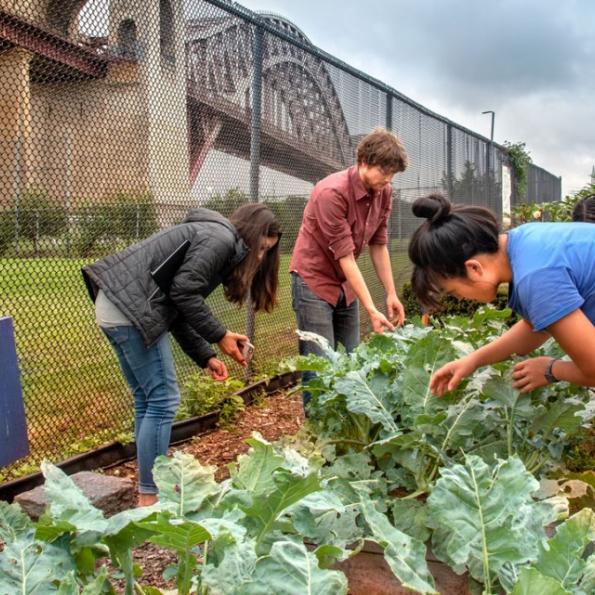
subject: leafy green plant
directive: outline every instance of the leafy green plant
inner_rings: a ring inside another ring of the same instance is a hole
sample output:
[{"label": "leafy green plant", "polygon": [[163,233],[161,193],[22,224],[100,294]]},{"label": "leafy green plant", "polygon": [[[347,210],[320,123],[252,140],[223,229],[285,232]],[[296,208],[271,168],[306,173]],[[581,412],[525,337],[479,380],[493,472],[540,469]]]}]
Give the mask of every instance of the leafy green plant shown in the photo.
[{"label": "leafy green plant", "polygon": [[508,157],[513,173],[513,185],[517,199],[521,199],[526,196],[527,186],[528,165],[532,162],[530,154],[527,150],[525,142],[512,143],[508,141],[504,141],[504,146],[506,149]]},{"label": "leafy green plant", "polygon": [[191,417],[203,415],[215,411],[220,411],[220,422],[222,426],[230,427],[245,408],[244,400],[234,393],[244,387],[244,383],[239,379],[229,378],[224,381],[216,381],[205,372],[198,372],[188,377],[183,386],[182,399],[175,419],[185,419]]},{"label": "leafy green plant", "polygon": [[595,185],[590,183],[574,194],[566,196],[562,201],[558,201],[539,203],[521,203],[514,206],[511,213],[515,224],[521,224],[529,222],[541,221],[560,222],[569,222],[573,220],[572,215],[576,203],[587,196],[595,194]]},{"label": "leafy green plant", "polygon": [[[459,300],[452,296],[445,296],[442,301],[441,306],[439,311],[433,314],[433,317],[437,317],[441,319],[450,316],[472,316],[484,304],[470,300]],[[417,316],[421,316],[422,313],[421,308],[414,294],[410,283],[408,282],[403,285],[401,293],[401,300],[408,317]],[[495,302],[493,302],[494,307],[499,310],[503,310],[508,309],[507,297],[507,293],[498,293]],[[517,317],[511,312],[509,323],[514,323]]]},{"label": "leafy green plant", "polygon": [[218,426],[225,429],[231,429],[236,423],[241,414],[245,411],[246,407],[244,400],[240,395],[232,394],[225,397],[223,400],[219,414]]},{"label": "leafy green plant", "polygon": [[432,550],[439,559],[447,563],[457,572],[468,570],[472,577],[484,585],[484,595],[490,595],[498,592],[498,585],[511,588],[510,576],[516,576],[519,567],[538,558],[540,544],[545,545],[546,539],[545,526],[557,520],[560,513],[554,504],[536,501],[532,495],[540,485],[515,456],[488,466],[480,457],[471,455],[465,458],[464,463],[443,469],[428,499],[429,524],[433,527]]},{"label": "leafy green plant", "polygon": [[546,543],[538,542],[539,553],[537,559],[533,564],[523,567],[516,575],[517,581],[511,591],[512,595],[541,595],[545,593],[560,594],[587,595],[595,592],[595,554],[591,553],[585,560],[585,555],[589,547],[595,540],[595,515],[592,509],[583,509],[557,528],[555,535]]},{"label": "leafy green plant", "polygon": [[[458,572],[468,571],[488,595],[504,590],[519,595],[539,584],[545,593],[591,594],[595,573],[593,556],[586,558],[594,541],[593,512],[587,509],[563,524],[548,543],[545,527],[568,514],[568,499],[559,493],[577,485],[559,481],[541,485],[533,474],[559,463],[567,440],[592,418],[588,391],[559,384],[522,396],[511,388],[508,363],[481,370],[447,398],[433,398],[428,389],[429,376],[441,363],[501,334],[508,312],[482,308],[470,319],[461,316],[443,320],[437,328],[407,326],[393,333],[373,337],[350,354],[332,351],[317,335],[304,335],[324,347],[327,359],[309,356],[294,363],[319,374],[311,383],[312,401],[308,426],[295,437],[272,445],[256,435],[248,441],[251,449],[230,466],[230,478],[217,484],[213,468],[200,465],[193,457],[177,451],[172,458],[158,457],[153,472],[161,496],[158,504],[105,517],[58,468],[43,464],[49,508],[37,523],[31,523],[16,507],[0,502],[0,538],[7,544],[0,554],[0,592],[31,592],[41,584],[51,593],[112,593],[114,575],[105,564],[107,560],[125,577],[125,593],[161,593],[157,588],[141,584],[131,550],[147,540],[174,551],[177,562],[166,571],[180,594],[235,595],[271,593],[344,595],[347,591],[346,577],[331,566],[356,554],[366,539],[381,546],[386,562],[404,586],[421,593],[437,593],[426,562],[426,540],[431,539],[433,552]],[[553,345],[545,345],[544,353],[555,353]]]},{"label": "leafy green plant", "polygon": [[299,595],[304,592],[326,593],[330,595],[346,594],[346,580],[342,573],[319,565],[320,552],[309,552],[284,518],[292,506],[320,488],[319,469],[292,451],[276,452],[270,444],[256,438],[250,441],[253,450],[233,466],[232,478],[221,484],[214,482],[213,467],[203,467],[190,455],[176,453],[171,459],[157,458],[154,475],[161,494],[158,505],[122,512],[108,519],[90,503],[75,484],[57,468],[43,464],[49,508],[38,523],[31,523],[16,506],[0,502],[0,535],[7,543],[0,557],[0,592],[31,593],[41,586],[48,592],[57,592],[69,585],[81,586],[100,585],[112,593],[111,578],[102,561],[108,558],[125,576],[125,593],[145,592],[132,559],[132,548],[147,540],[174,551],[178,562],[170,571],[176,577],[177,593],[249,593],[278,592],[283,583],[283,593]]},{"label": "leafy green plant", "polygon": [[34,242],[41,236],[57,236],[65,229],[67,222],[67,214],[64,206],[52,199],[46,191],[39,189],[31,189],[19,198],[18,213],[19,233]]},{"label": "leafy green plant", "polygon": [[[476,454],[491,463],[495,457],[519,456],[533,473],[560,463],[564,448],[591,418],[588,390],[563,384],[549,385],[528,395],[522,395],[511,386],[511,362],[484,369],[465,381],[456,392],[440,399],[431,396],[429,382],[432,372],[445,363],[470,352],[503,332],[509,311],[480,309],[472,318],[454,317],[443,320],[437,328],[420,328],[409,325],[395,333],[376,336],[349,355],[334,352],[322,341],[328,359],[312,357],[298,359],[296,366],[301,370],[310,369],[319,375],[308,384],[312,397],[309,422],[314,434],[331,440],[340,454],[353,450],[365,452],[374,468],[383,471],[391,487],[422,493],[428,491],[442,465],[462,462],[462,453]],[[543,347],[541,353],[550,353],[555,344]],[[320,340],[316,336],[305,339]]]},{"label": "leafy green plant", "polygon": [[243,205],[248,203],[249,199],[248,195],[236,187],[228,190],[223,194],[216,193],[211,195],[207,200],[203,202],[201,206],[205,208],[217,211],[227,217],[228,217],[238,208]]}]

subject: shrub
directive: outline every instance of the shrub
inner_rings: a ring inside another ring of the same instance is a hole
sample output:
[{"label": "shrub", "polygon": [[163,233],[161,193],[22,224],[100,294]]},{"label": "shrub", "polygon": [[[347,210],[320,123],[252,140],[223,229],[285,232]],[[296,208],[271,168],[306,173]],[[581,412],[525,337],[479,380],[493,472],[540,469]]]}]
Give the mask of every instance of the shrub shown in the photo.
[{"label": "shrub", "polygon": [[[451,296],[447,296],[443,299],[441,310],[435,314],[439,318],[452,315],[472,317],[479,308],[485,304],[479,302],[468,300],[459,300]],[[422,312],[419,304],[412,290],[410,283],[404,283],[401,298],[407,316],[421,316]],[[493,305],[499,310],[503,310],[508,308],[507,299],[507,295],[503,293],[499,293]],[[510,322],[514,322],[517,319],[513,316]]]},{"label": "shrub", "polygon": [[8,249],[14,240],[15,232],[15,221],[13,211],[5,211],[0,214],[0,256],[2,256]]},{"label": "shrub", "polygon": [[134,242],[146,237],[155,232],[158,228],[155,209],[151,195],[145,193],[137,194],[130,192],[122,192],[115,195],[109,202],[98,205],[86,205],[80,209],[77,216],[78,222],[78,236],[75,242],[75,250],[78,255],[88,257],[94,252],[98,243],[102,240],[112,240],[120,239],[128,243]]},{"label": "shrub", "polygon": [[18,209],[18,221],[19,235],[23,236],[35,242],[42,236],[51,236],[55,237],[61,234],[66,227],[68,215],[64,206],[57,204],[50,197],[46,191],[39,189],[33,189],[26,192],[19,198]]}]

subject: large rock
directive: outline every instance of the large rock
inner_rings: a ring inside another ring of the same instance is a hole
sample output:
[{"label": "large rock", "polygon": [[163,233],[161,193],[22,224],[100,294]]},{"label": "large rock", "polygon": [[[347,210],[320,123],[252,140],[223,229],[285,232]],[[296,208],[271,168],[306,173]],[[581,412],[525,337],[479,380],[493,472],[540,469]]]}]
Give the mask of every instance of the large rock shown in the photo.
[{"label": "large rock", "polygon": [[[71,478],[74,482],[90,500],[92,504],[103,511],[108,516],[135,506],[135,494],[133,482],[129,479],[115,477],[87,471],[83,471],[72,475]],[[47,500],[44,493],[43,486],[39,486],[31,490],[20,494],[15,497],[15,501],[19,503],[23,510],[34,520],[38,519],[47,507]]]}]

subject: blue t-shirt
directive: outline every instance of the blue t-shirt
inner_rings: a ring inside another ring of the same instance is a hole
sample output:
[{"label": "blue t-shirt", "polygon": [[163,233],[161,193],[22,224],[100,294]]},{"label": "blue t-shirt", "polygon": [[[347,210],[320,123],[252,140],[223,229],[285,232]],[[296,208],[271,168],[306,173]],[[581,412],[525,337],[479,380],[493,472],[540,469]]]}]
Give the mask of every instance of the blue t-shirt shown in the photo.
[{"label": "blue t-shirt", "polygon": [[591,322],[595,324],[595,223],[528,223],[508,232],[507,252],[513,275],[508,301],[511,308],[532,325],[535,331],[541,331],[575,310],[580,308]]}]

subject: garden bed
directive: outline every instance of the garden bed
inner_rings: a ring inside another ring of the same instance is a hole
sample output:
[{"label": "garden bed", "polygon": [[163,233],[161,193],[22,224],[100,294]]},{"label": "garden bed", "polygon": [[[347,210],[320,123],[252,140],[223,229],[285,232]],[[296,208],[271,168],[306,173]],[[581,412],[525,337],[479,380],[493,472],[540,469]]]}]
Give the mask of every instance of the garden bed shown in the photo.
[{"label": "garden bed", "polygon": [[[44,554],[45,570],[56,585],[74,581],[101,586],[122,576],[126,595],[154,586],[171,587],[174,576],[178,593],[224,593],[228,595],[261,595],[271,593],[333,595],[407,592],[402,586],[423,594],[465,594],[466,572],[486,595],[504,592],[542,595],[546,586],[577,595],[595,592],[595,555],[591,555],[595,514],[586,502],[569,518],[569,490],[579,486],[592,496],[592,478],[557,481],[551,473],[563,466],[563,455],[594,416],[589,391],[559,383],[522,396],[510,386],[510,362],[482,370],[446,398],[433,397],[427,385],[434,369],[501,334],[508,314],[487,310],[468,318],[453,318],[433,328],[407,327],[363,342],[351,355],[331,350],[320,337],[303,334],[301,339],[319,342],[327,358],[304,357],[286,366],[318,373],[308,387],[312,396],[308,422],[298,431],[302,422],[299,395],[279,404],[294,403],[284,421],[253,406],[233,431],[223,430],[157,459],[153,473],[161,495],[157,506],[127,510],[106,519],[58,468],[45,463],[46,494],[52,506],[42,523],[33,526],[14,508],[2,507],[9,538],[0,569],[23,566],[23,572],[6,583],[18,588],[29,572],[22,553],[33,547]],[[247,439],[248,453],[241,440],[254,429],[260,432]],[[122,467],[113,474],[132,473],[133,467]],[[72,556],[83,546],[86,558]]]}]

